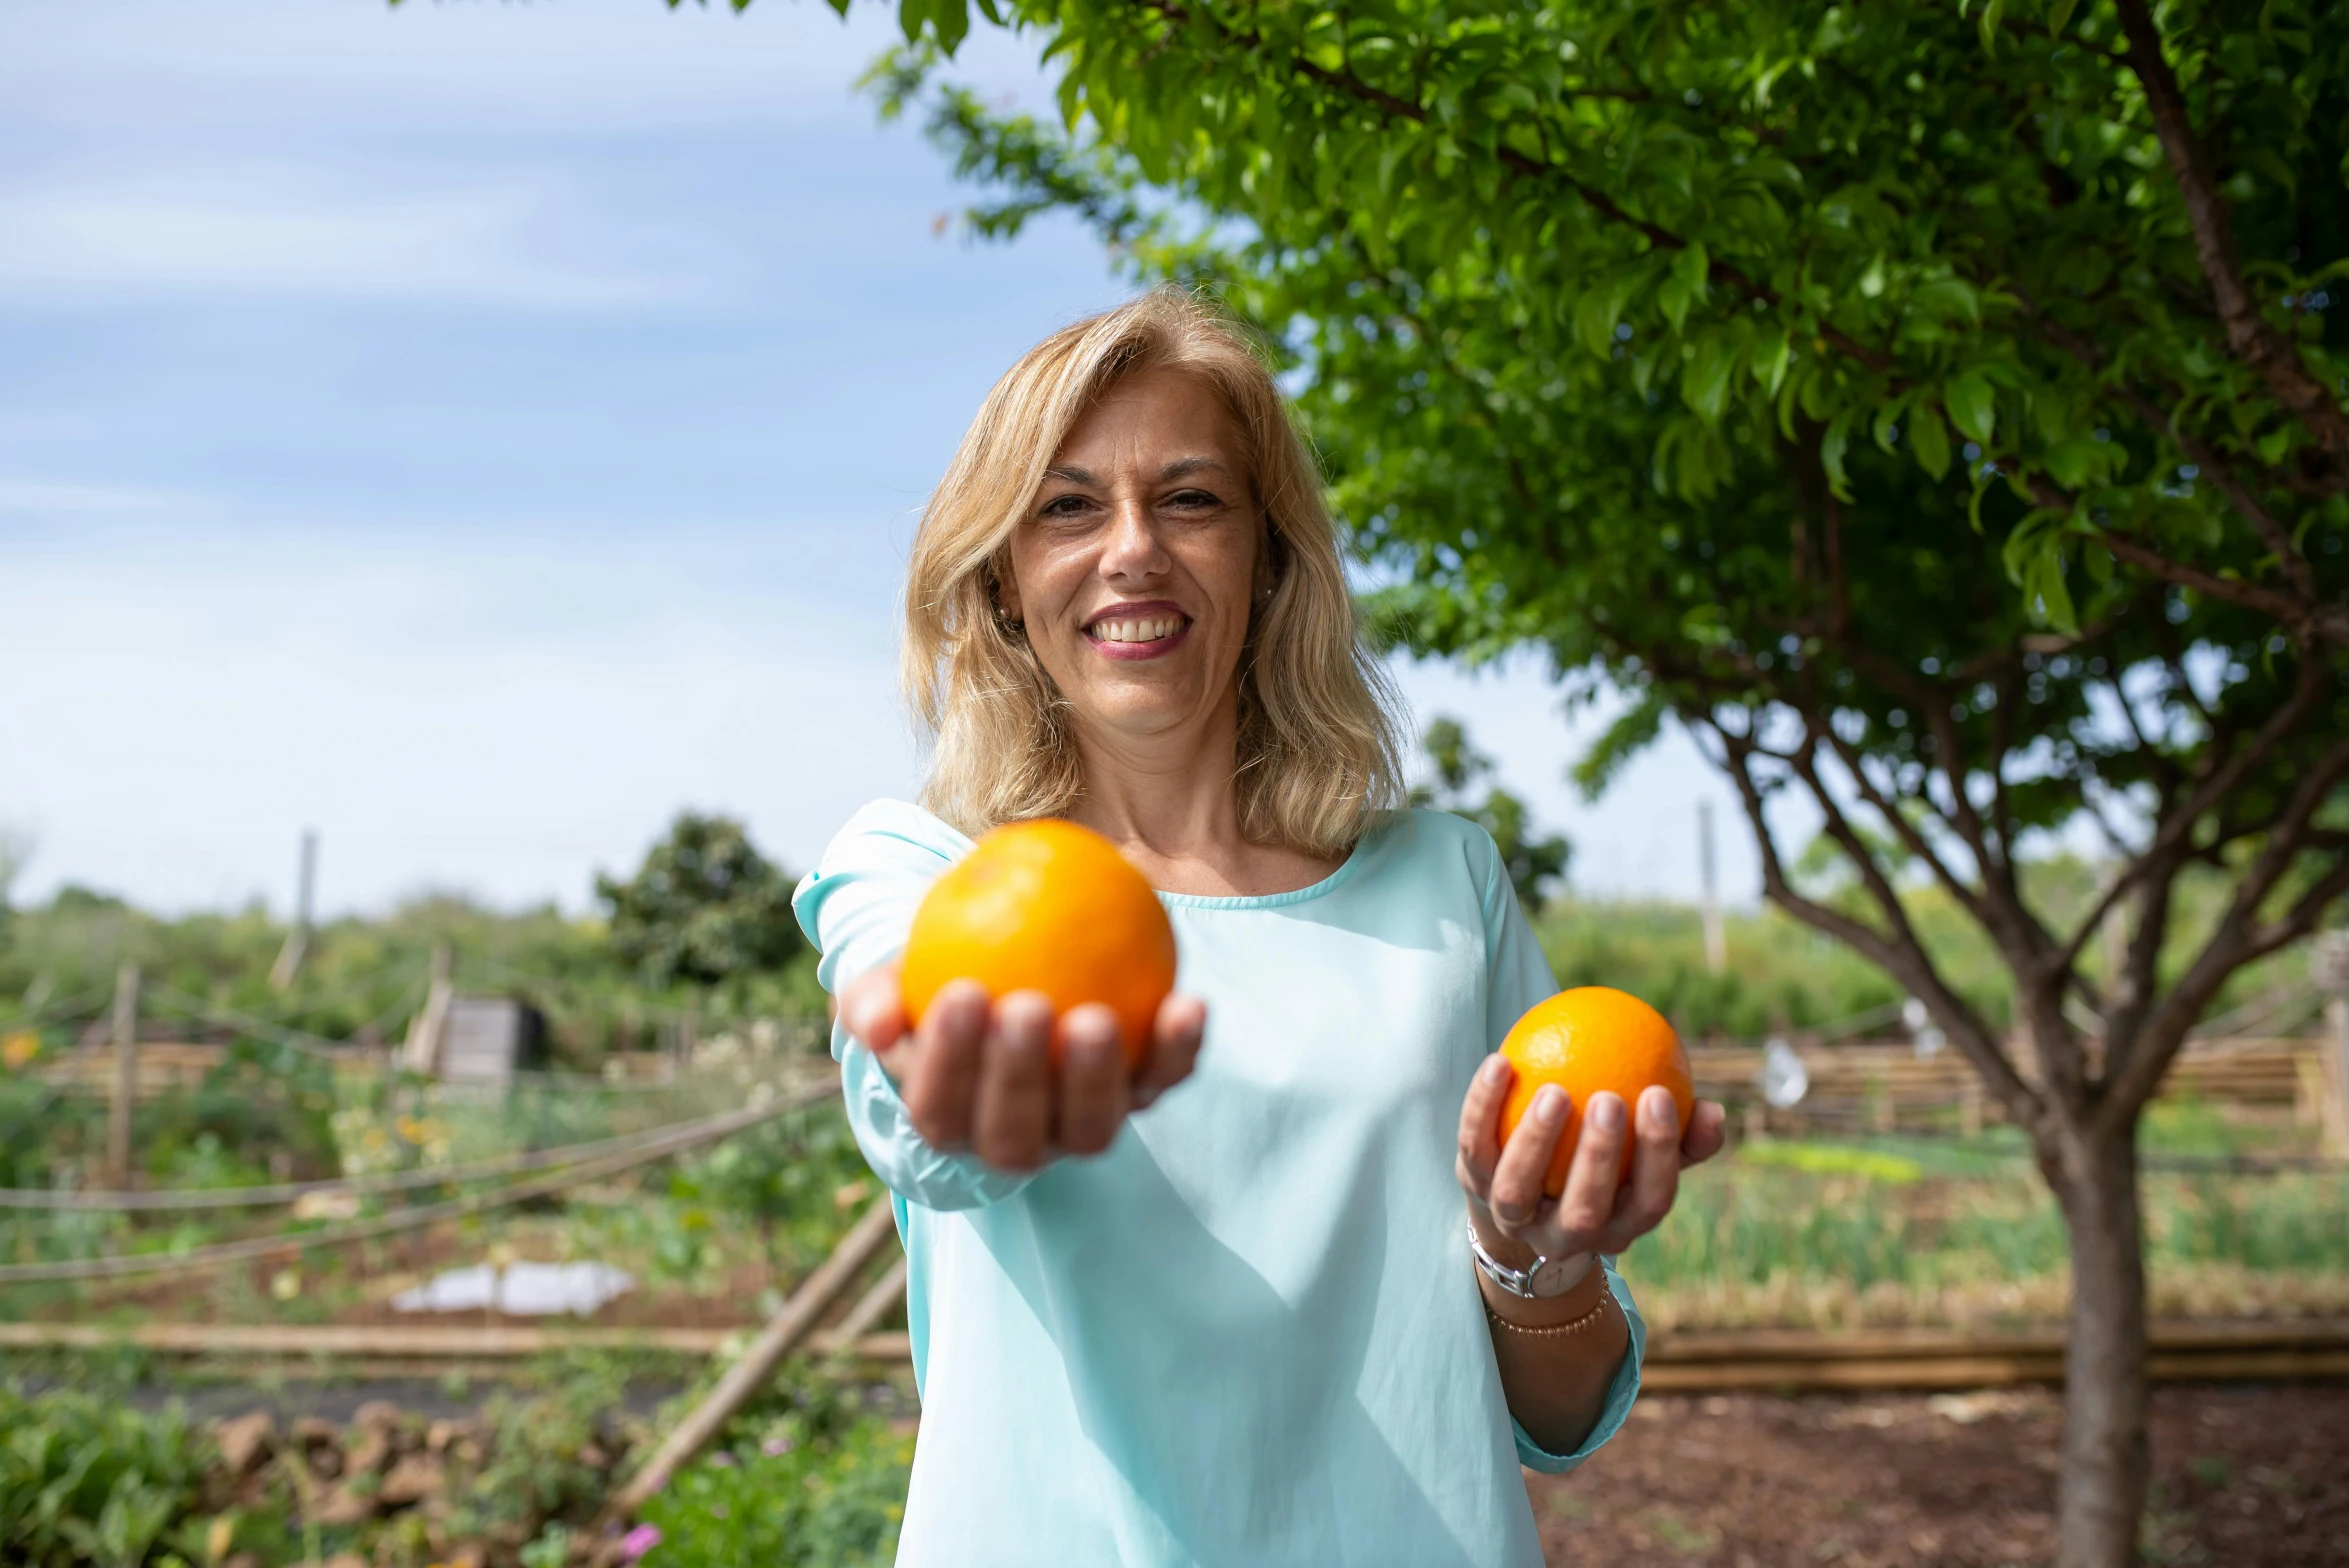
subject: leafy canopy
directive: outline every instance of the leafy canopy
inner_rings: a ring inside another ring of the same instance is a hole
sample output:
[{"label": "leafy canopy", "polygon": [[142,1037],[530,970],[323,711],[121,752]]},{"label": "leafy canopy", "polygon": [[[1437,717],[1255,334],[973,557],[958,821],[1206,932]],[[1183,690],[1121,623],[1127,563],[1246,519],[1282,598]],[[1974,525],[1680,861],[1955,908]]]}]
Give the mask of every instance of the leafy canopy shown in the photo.
[{"label": "leafy canopy", "polygon": [[[1481,658],[1533,644],[1570,680],[1629,692],[1631,709],[1583,769],[1594,789],[1671,718],[1690,726],[1737,785],[1763,847],[1769,896],[1882,963],[1928,1003],[2026,1125],[2129,1123],[2185,1030],[2233,970],[2307,931],[2349,883],[2341,778],[2349,771],[2349,444],[2340,302],[2349,285],[2349,6],[2312,0],[2250,8],[2138,0],[1729,6],[1606,0],[1539,5],[1403,0],[1326,9],[1238,0],[988,0],[982,14],[1033,34],[1060,75],[1056,117],[1006,114],[943,82],[940,60],[968,23],[962,0],[905,0],[908,47],[875,72],[888,108],[919,107],[961,172],[989,188],[970,225],[992,236],[1050,209],[1077,212],[1143,276],[1209,283],[1284,356],[1356,541],[1384,577],[1373,603],[1389,636],[1421,652]],[[1923,865],[1998,946],[2045,1059],[2043,1082],[2026,1082],[1980,1015],[1935,973],[1863,831]],[[2103,824],[2125,871],[2083,919],[2057,923],[2027,897],[2015,868],[2036,838],[2087,815]],[[1871,895],[1859,916],[1804,899],[1774,852],[1772,799],[1805,796]],[[2230,868],[2238,893],[2197,947],[2170,940],[2176,878],[2198,861]],[[2127,974],[2093,986],[2078,963],[2090,933],[2120,903],[2140,933]],[[2102,1067],[2089,1066],[2066,996],[2102,1010]]]}]

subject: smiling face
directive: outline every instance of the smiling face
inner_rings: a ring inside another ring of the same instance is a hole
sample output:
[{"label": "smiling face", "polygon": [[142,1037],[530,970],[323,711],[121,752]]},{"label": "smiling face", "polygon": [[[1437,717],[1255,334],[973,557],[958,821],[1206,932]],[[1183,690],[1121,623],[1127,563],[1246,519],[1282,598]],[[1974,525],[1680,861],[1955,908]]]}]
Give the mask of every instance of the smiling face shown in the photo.
[{"label": "smiling face", "polygon": [[1236,719],[1239,663],[1254,607],[1271,582],[1262,515],[1250,488],[1238,430],[1211,386],[1177,370],[1153,369],[1123,379],[1078,421],[1052,459],[1033,509],[1011,536],[1009,574],[998,590],[1007,615],[1023,622],[1031,648],[1073,710],[1080,742],[1138,744]]}]

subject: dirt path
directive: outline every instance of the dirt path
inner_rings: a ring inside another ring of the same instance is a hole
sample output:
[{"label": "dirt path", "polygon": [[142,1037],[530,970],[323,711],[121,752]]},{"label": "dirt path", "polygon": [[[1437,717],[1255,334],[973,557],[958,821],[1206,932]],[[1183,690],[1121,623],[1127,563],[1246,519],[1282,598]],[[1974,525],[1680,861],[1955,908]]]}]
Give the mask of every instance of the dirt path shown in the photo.
[{"label": "dirt path", "polygon": [[[1712,1568],[1997,1568],[2050,1561],[2060,1405],[2049,1391],[2015,1390],[1958,1397],[1647,1397],[1619,1439],[1573,1476],[1529,1478],[1552,1568],[1621,1568],[1625,1564],[1700,1564]],[[2146,1560],[2186,1568],[2341,1568],[2349,1563],[2349,1387],[2217,1387],[2162,1388],[2154,1396],[2153,1441],[2157,1479]]]}]

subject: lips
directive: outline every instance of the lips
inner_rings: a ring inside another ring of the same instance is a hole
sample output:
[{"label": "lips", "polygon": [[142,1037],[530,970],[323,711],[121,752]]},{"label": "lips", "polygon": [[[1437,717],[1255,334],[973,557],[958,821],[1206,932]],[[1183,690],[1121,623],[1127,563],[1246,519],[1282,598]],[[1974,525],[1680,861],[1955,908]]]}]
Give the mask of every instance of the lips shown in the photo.
[{"label": "lips", "polygon": [[1153,601],[1111,606],[1098,613],[1082,627],[1085,636],[1103,653],[1116,658],[1150,657],[1174,647],[1191,623],[1191,618],[1172,602]]}]

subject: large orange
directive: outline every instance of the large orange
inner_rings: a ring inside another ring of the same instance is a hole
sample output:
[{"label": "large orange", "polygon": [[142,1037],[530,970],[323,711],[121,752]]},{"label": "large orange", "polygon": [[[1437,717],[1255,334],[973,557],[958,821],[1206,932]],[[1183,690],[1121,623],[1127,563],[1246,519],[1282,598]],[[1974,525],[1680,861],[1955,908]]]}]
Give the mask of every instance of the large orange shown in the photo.
[{"label": "large orange", "polygon": [[955,979],[976,979],[996,998],[1027,989],[1047,996],[1057,1016],[1083,1003],[1106,1003],[1119,1017],[1125,1059],[1137,1067],[1148,1054],[1158,1008],[1175,983],[1176,949],[1170,921],[1149,883],[1108,840],[1081,826],[1055,818],[1006,825],[989,833],[931,887],[916,913],[903,958],[901,989],[909,1015],[916,1023],[941,988]]},{"label": "large orange", "polygon": [[[1504,1147],[1539,1087],[1554,1083],[1570,1097],[1568,1118],[1544,1183],[1552,1197],[1562,1194],[1589,1100],[1600,1091],[1616,1092],[1634,1114],[1642,1091],[1659,1084],[1673,1094],[1684,1130],[1695,1107],[1691,1071],[1684,1048],[1671,1024],[1647,1003],[1613,988],[1594,986],[1566,990],[1530,1008],[1513,1027],[1500,1048],[1517,1072],[1500,1116]],[[1622,1179],[1630,1176],[1636,1142],[1626,1133]]]}]

